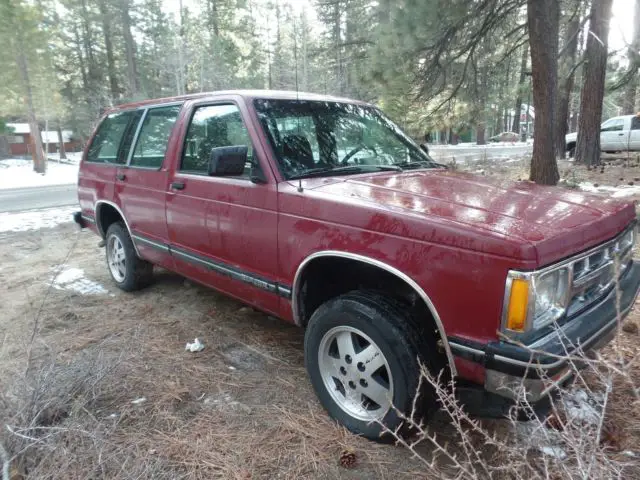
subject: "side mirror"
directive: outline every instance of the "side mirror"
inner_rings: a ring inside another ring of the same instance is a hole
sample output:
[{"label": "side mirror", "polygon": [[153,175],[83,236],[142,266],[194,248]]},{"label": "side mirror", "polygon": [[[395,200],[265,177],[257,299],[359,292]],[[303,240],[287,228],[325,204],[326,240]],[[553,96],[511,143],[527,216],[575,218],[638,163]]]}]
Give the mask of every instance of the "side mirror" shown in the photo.
[{"label": "side mirror", "polygon": [[226,147],[216,147],[212,149],[210,156],[208,172],[209,176],[238,176],[243,175],[248,156],[248,146],[228,146]]}]

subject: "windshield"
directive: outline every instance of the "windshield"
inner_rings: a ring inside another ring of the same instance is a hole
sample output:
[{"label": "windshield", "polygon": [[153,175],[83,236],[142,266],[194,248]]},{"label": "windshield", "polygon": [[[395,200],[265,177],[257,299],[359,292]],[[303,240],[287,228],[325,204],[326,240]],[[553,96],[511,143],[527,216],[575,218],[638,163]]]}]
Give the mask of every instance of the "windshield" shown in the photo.
[{"label": "windshield", "polygon": [[330,175],[343,175],[375,171],[423,168],[432,168],[437,166],[430,157],[376,108],[346,103],[299,100],[281,100],[257,99],[255,105],[262,126],[270,140],[282,173],[288,179]]}]

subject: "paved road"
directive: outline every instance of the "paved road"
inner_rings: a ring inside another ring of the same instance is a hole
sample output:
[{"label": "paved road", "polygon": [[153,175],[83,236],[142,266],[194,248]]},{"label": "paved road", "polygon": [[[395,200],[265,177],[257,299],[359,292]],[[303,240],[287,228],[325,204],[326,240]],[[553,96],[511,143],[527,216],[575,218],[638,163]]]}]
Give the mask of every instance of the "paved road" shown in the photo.
[{"label": "paved road", "polygon": [[6,212],[72,205],[78,204],[76,184],[70,184],[68,185],[62,185],[7,189],[0,190],[0,212]]},{"label": "paved road", "polygon": [[430,145],[429,150],[434,160],[444,161],[446,162],[454,159],[458,162],[475,162],[481,160],[506,160],[519,157],[532,153],[533,144],[498,145],[494,145],[484,146],[471,145],[455,146],[448,146]]}]

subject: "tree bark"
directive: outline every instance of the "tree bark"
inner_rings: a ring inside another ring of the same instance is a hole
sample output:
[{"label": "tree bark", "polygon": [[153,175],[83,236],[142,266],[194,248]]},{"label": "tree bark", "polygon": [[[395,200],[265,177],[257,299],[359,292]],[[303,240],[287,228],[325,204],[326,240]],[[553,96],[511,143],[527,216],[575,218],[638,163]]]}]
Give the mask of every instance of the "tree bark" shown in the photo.
[{"label": "tree bark", "polygon": [[9,155],[10,148],[9,146],[9,142],[6,134],[0,134],[0,158],[7,158]]},{"label": "tree bark", "polygon": [[638,82],[638,78],[637,74],[640,67],[640,0],[636,0],[634,14],[634,31],[632,43],[628,50],[629,67],[633,73],[631,79],[625,89],[623,97],[623,113],[628,115],[636,113],[636,106]]},{"label": "tree bark", "polygon": [[514,132],[520,134],[520,120],[523,100],[522,96],[522,92],[525,83],[528,63],[529,53],[528,46],[523,47],[521,60],[520,71],[520,77],[518,82],[517,93],[515,104],[514,119],[512,130]]},{"label": "tree bark", "polygon": [[46,157],[43,150],[41,134],[36,118],[33,102],[33,97],[29,74],[28,63],[23,51],[19,50],[17,57],[17,62],[25,91],[25,98],[27,105],[27,117],[30,129],[30,134],[32,147],[31,152],[34,165],[34,171],[41,173],[46,173]]},{"label": "tree bark", "polygon": [[611,13],[612,0],[593,0],[591,7],[589,32],[585,57],[584,82],[581,94],[579,121],[575,161],[589,166],[598,165],[600,161],[600,127],[602,119],[602,114],[607,56],[607,46]]},{"label": "tree bark", "polygon": [[60,121],[58,120],[56,124],[56,128],[58,140],[59,150],[59,156],[60,160],[67,159],[65,146],[64,144],[64,140],[61,128]]},{"label": "tree bark", "polygon": [[538,184],[555,185],[559,179],[559,174],[556,159],[554,153],[554,138],[555,108],[557,92],[557,69],[559,18],[559,3],[555,0],[528,0],[527,12],[532,64],[533,102],[535,109],[534,133],[535,137],[531,166],[530,179]]},{"label": "tree bark", "polygon": [[564,158],[566,149],[566,144],[565,137],[568,132],[569,110],[569,103],[572,89],[574,84],[575,64],[578,41],[578,36],[580,25],[580,18],[576,14],[573,19],[567,24],[563,41],[564,54],[560,61],[559,69],[560,83],[558,94],[556,112],[556,137],[555,150],[557,158]]},{"label": "tree bark", "polygon": [[136,59],[136,48],[131,29],[131,19],[129,11],[131,6],[131,0],[122,0],[122,11],[123,33],[125,44],[125,48],[127,63],[127,70],[129,95],[135,97],[139,92],[139,83]]},{"label": "tree bark", "polygon": [[111,27],[111,14],[108,9],[107,4],[105,0],[100,0],[99,4],[99,8],[102,19],[103,34],[107,60],[107,70],[112,101],[118,99],[119,95],[119,89],[117,79],[115,63],[113,49]]}]

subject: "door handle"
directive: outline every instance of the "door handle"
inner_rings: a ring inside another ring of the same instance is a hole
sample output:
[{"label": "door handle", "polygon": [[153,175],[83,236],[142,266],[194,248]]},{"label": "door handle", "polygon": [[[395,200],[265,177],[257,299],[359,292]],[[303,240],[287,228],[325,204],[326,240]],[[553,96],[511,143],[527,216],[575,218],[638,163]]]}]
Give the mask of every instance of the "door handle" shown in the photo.
[{"label": "door handle", "polygon": [[623,136],[626,134],[622,133],[619,133],[618,136]]},{"label": "door handle", "polygon": [[171,185],[170,185],[172,189],[178,190],[182,190],[185,188],[185,184],[182,182],[172,182]]},{"label": "door handle", "polygon": [[123,181],[126,179],[126,175],[123,173],[117,173],[116,176],[117,179]]}]

